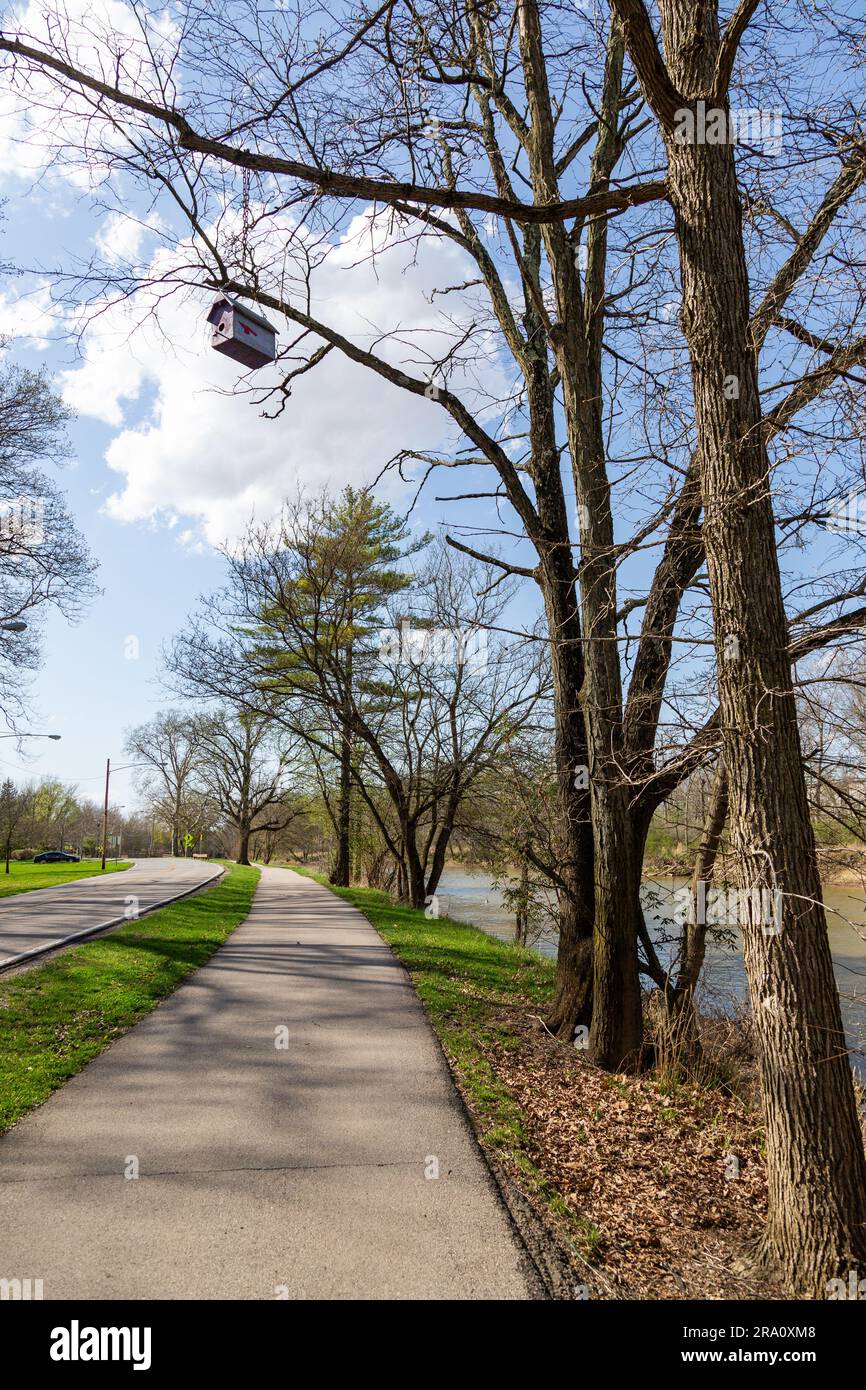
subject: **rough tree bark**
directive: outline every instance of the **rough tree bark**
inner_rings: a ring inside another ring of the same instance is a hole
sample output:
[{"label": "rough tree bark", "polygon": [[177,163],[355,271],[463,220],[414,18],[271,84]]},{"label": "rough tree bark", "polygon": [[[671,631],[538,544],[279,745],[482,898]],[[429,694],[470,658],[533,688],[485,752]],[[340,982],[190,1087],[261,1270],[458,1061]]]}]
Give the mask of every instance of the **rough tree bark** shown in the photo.
[{"label": "rough tree bark", "polygon": [[677,112],[701,99],[728,114],[727,91],[736,45],[755,4],[741,3],[736,24],[720,37],[715,0],[660,0],[666,69],[641,0],[612,0],[644,90],[664,131],[681,266],[682,322],[690,351],[704,510],[704,540],[714,617],[723,748],[729,781],[731,837],[743,889],[781,889],[784,905],[780,932],[768,931],[749,894],[742,924],[745,960],[754,1015],[766,1127],[769,1212],[759,1258],[795,1287],[824,1292],[828,1279],[866,1260],[866,1167],[833,972],[806,793],[772,509],[769,467],[758,388],[757,357],[749,317],[749,289],[733,146],[677,140]]}]

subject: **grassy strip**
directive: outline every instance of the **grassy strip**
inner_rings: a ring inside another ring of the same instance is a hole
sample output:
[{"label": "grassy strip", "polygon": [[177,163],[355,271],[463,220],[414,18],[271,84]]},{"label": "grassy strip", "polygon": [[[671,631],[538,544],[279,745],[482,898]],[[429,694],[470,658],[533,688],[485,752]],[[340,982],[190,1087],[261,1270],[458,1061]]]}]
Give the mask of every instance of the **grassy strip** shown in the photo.
[{"label": "grassy strip", "polygon": [[62,954],[39,967],[0,982],[0,1131],[6,1129],[63,1083],[170,994],[190,972],[202,965],[247,916],[260,871],[250,867],[231,866],[217,885]]},{"label": "grassy strip", "polygon": [[[0,898],[54,886],[100,874],[101,859],[89,859],[76,863],[54,863],[36,864],[31,861],[11,861],[9,876],[4,871],[4,865],[0,861]],[[105,873],[113,873],[131,868],[131,860],[107,863]]]},{"label": "grassy strip", "polygon": [[318,881],[359,909],[385,940],[406,967],[444,1049],[475,1121],[481,1145],[495,1158],[519,1169],[525,1189],[537,1195],[561,1216],[566,1211],[557,1190],[534,1164],[528,1151],[521,1109],[484,1054],[494,1045],[515,1050],[521,1043],[513,1023],[518,1019],[525,1024],[528,1015],[543,1016],[553,988],[555,963],[531,950],[513,946],[474,927],[445,918],[427,919],[423,911],[393,904],[384,893],[365,888],[335,889],[324,876],[294,863],[288,867]]}]

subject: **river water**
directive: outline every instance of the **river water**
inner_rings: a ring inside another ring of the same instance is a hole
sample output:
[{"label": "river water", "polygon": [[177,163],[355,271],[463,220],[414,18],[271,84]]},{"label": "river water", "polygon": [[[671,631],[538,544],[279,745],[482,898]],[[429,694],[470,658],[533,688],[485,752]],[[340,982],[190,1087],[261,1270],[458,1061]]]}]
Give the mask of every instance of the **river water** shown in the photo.
[{"label": "river water", "polygon": [[[824,896],[835,976],[839,990],[847,1043],[852,1052],[852,1064],[862,1080],[866,1078],[866,894],[858,887],[825,887]],[[437,894],[439,914],[476,925],[507,941],[514,940],[514,916],[503,907],[501,893],[492,886],[489,875],[451,864],[443,874]],[[709,941],[702,985],[702,1004],[731,1013],[745,1002],[747,990],[739,933],[734,929],[732,947]],[[679,931],[665,907],[673,902],[673,892],[686,884],[686,880],[663,879],[644,884],[645,913],[661,959],[667,965],[671,949],[663,944],[665,936]],[[556,939],[553,933],[543,936],[534,947],[545,956],[556,957]]]}]

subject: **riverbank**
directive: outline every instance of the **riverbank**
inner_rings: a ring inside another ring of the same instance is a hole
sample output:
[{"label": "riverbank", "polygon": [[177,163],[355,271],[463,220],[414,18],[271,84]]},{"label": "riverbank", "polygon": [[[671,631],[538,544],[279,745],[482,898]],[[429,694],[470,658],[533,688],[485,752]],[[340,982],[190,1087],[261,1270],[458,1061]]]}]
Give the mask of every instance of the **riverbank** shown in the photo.
[{"label": "riverbank", "polygon": [[[816,850],[822,885],[826,887],[856,887],[866,892],[866,846],[848,845],[820,847]],[[689,880],[692,874],[694,859],[693,853],[646,856],[642,870],[644,880],[676,878]],[[718,882],[736,882],[735,865],[732,858],[723,855],[718,858],[714,876]]]},{"label": "riverbank", "polygon": [[[817,851],[821,883],[825,886],[861,888],[866,894],[866,845],[820,846]],[[695,856],[683,848],[682,854],[657,854],[645,856],[643,867],[643,881],[674,879],[690,880]],[[721,854],[716,862],[715,878],[717,882],[736,881],[734,861],[727,856]],[[490,874],[486,867],[473,861],[448,859],[446,871]],[[315,872],[321,871],[315,864],[308,864],[302,868]],[[518,871],[512,867],[508,872],[515,876]]]},{"label": "riverbank", "polygon": [[[551,1037],[543,1022],[555,975],[552,961],[446,917],[427,919],[423,912],[392,904],[383,893],[360,888],[333,890],[364,912],[406,967],[438,1037],[482,1147],[519,1224],[537,1246],[545,1242],[560,1255],[559,1296],[574,1297],[574,1288],[601,1299],[782,1298],[782,1291],[739,1272],[738,1262],[763,1225],[766,1207],[761,1124],[751,1084],[748,1045],[730,1023],[707,1027],[707,1075],[701,1087],[669,1077],[613,1077],[589,1065],[580,1051]],[[536,1258],[557,1265],[542,1249]],[[300,868],[325,884],[325,877]]]}]

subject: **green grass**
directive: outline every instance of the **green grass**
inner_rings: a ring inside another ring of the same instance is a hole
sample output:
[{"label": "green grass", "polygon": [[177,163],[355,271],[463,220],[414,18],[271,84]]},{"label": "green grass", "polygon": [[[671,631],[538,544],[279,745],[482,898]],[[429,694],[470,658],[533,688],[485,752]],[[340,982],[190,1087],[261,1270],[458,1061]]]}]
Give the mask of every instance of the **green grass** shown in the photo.
[{"label": "green grass", "polygon": [[[100,873],[101,859],[85,859],[77,863],[56,863],[36,864],[31,861],[11,861],[9,876],[5,872],[5,862],[0,861],[0,897],[12,895],[58,885]],[[121,871],[131,867],[130,861],[107,862],[106,873]]]},{"label": "green grass", "polygon": [[555,963],[530,950],[510,945],[476,928],[446,918],[426,919],[424,911],[394,904],[381,892],[365,888],[335,889],[323,875],[293,863],[290,868],[320,882],[360,910],[406,966],[475,1119],[481,1143],[493,1156],[510,1160],[520,1171],[524,1183],[552,1205],[558,1200],[556,1192],[533,1163],[528,1152],[520,1108],[486,1059],[484,1048],[495,1043],[502,1047],[517,1046],[516,1019],[544,1013],[553,988]]},{"label": "green grass", "polygon": [[231,866],[216,886],[66,952],[39,967],[0,982],[0,1131],[9,1127],[143,1017],[178,986],[189,973],[203,964],[248,914],[259,871],[249,867]]}]

